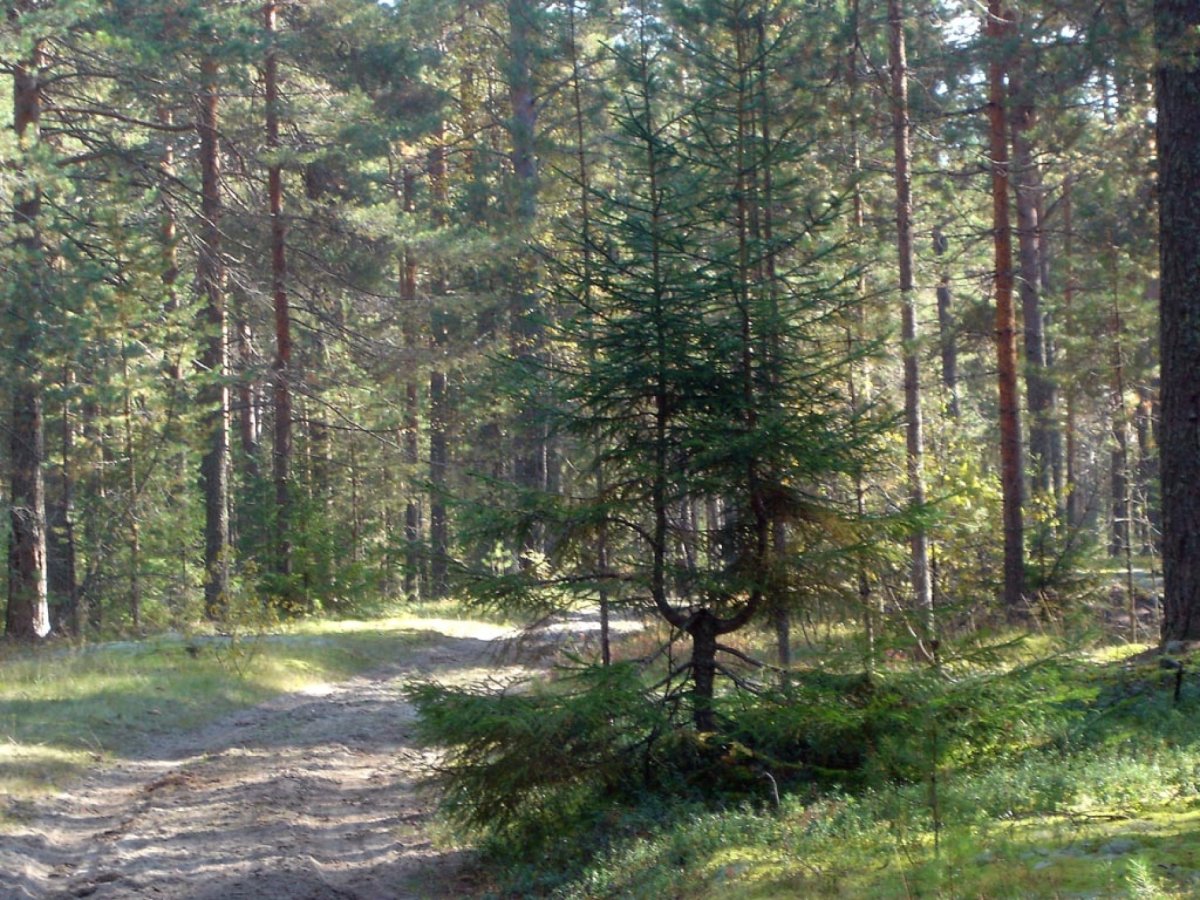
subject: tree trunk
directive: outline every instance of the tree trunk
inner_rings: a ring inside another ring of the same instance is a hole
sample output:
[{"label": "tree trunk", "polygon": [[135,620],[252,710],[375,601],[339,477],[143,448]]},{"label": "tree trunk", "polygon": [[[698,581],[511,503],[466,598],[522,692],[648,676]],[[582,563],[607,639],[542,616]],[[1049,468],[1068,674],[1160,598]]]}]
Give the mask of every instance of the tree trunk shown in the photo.
[{"label": "tree trunk", "polygon": [[80,637],[84,634],[84,625],[80,613],[75,516],[76,480],[74,462],[76,424],[71,395],[76,382],[74,370],[68,366],[63,375],[64,398],[61,415],[61,470],[57,504],[48,510],[47,553],[49,594],[60,603],[57,615],[51,608],[52,629]]},{"label": "tree trunk", "polygon": [[[892,100],[892,124],[894,148],[894,178],[896,193],[897,248],[899,263],[899,284],[902,308],[902,350],[904,374],[907,473],[909,501],[913,509],[920,510],[926,504],[923,465],[923,430],[919,373],[918,334],[913,272],[914,246],[910,161],[910,132],[903,0],[889,0],[889,48]],[[922,525],[913,528],[910,540],[910,573],[916,609],[922,617],[927,639],[934,635],[934,622],[927,533]]]},{"label": "tree trunk", "polygon": [[[5,631],[8,636],[21,640],[36,640],[50,632],[46,563],[46,523],[43,473],[44,449],[42,399],[39,381],[38,317],[45,298],[47,274],[39,231],[41,197],[36,185],[15,198],[14,222],[19,231],[17,243],[24,257],[16,267],[24,289],[19,292],[23,302],[10,310],[14,333],[10,337],[13,362],[10,437],[10,523],[7,602]],[[38,143],[42,101],[40,77],[42,51],[38,44],[29,59],[18,63],[13,70],[14,131],[22,150]]]},{"label": "tree trunk", "polygon": [[1200,194],[1200,61],[1195,54],[1194,35],[1200,27],[1200,6],[1190,0],[1154,0],[1154,16],[1159,59],[1156,73],[1161,292],[1160,311],[1161,358],[1161,472],[1165,617],[1162,636],[1168,640],[1200,640],[1200,454],[1196,453],[1200,442],[1200,360],[1200,208],[1195,201]]},{"label": "tree trunk", "polygon": [[132,389],[126,345],[122,343],[123,415],[125,470],[126,488],[128,492],[126,511],[128,519],[128,543],[130,555],[129,574],[129,609],[131,625],[135,635],[141,631],[141,542],[140,497],[134,434]]},{"label": "tree trunk", "polygon": [[[588,161],[582,93],[582,78],[577,23],[576,0],[569,0],[568,10],[570,31],[570,45],[572,73],[572,92],[579,201],[580,230],[582,241],[582,294],[585,307],[592,308],[593,276],[591,197],[591,182]],[[609,562],[609,524],[607,520],[600,522],[596,537],[596,568],[598,576],[599,635],[602,666],[608,666],[612,663],[610,593],[607,581]],[[596,499],[603,501],[607,493],[607,477],[601,464],[595,465],[594,488]]]},{"label": "tree trunk", "polygon": [[717,640],[719,629],[719,621],[711,611],[702,607],[691,619],[685,628],[692,639],[693,647],[691,666],[693,686],[693,717],[696,730],[701,733],[716,731],[716,719],[714,706]]},{"label": "tree trunk", "polygon": [[[292,573],[291,512],[291,478],[293,449],[291,383],[293,376],[291,324],[287,281],[286,226],[282,178],[282,164],[273,157],[268,168],[268,201],[271,226],[272,293],[275,330],[275,355],[273,367],[273,429],[272,474],[274,493],[273,569],[284,583],[287,592]],[[280,137],[276,32],[278,3],[268,0],[264,9],[264,23],[267,40],[264,77],[267,144],[268,153],[279,153]]]},{"label": "tree trunk", "polygon": [[[862,186],[862,160],[858,116],[858,80],[857,57],[860,51],[860,13],[859,0],[851,0],[851,42],[846,55],[847,84],[851,114],[849,124],[851,157],[853,234],[860,239],[865,234],[865,205]],[[865,642],[865,668],[868,673],[874,672],[878,630],[882,620],[880,603],[873,597],[866,562],[860,552],[855,563]],[[862,342],[864,318],[864,300],[867,290],[866,271],[860,271],[856,282],[854,323],[846,325],[847,357],[851,357]],[[859,521],[866,521],[866,487],[862,465],[856,466],[853,474],[856,514]],[[855,365],[850,365],[847,378],[848,401],[852,417],[856,416],[866,407],[857,384]]]},{"label": "tree trunk", "polygon": [[204,306],[201,316],[205,334],[201,362],[207,381],[201,392],[201,403],[205,417],[207,449],[201,461],[201,480],[205,502],[205,572],[204,579],[205,613],[211,619],[219,618],[226,606],[229,587],[230,561],[230,533],[228,499],[229,448],[229,394],[225,379],[227,371],[227,333],[221,236],[221,175],[219,151],[219,94],[217,61],[207,53],[201,60],[202,83],[197,124],[202,181],[200,243],[197,265],[198,283],[203,296]]},{"label": "tree trunk", "polygon": [[1017,620],[1024,611],[1023,482],[1017,378],[1016,329],[1013,302],[1013,272],[1008,200],[1009,194],[1008,136],[1005,96],[1004,42],[1011,31],[1011,23],[1003,17],[999,0],[989,0],[987,26],[992,56],[988,69],[989,146],[991,155],[995,273],[995,328],[998,368],[999,420],[1004,543],[1003,588],[1002,600],[1009,620]]},{"label": "tree trunk", "polygon": [[[957,386],[957,351],[956,330],[953,306],[953,293],[950,286],[950,275],[943,269],[936,292],[939,341],[942,369],[942,383],[948,398],[946,409],[951,418],[957,420],[960,414]],[[940,229],[935,228],[933,236],[934,254],[941,259],[948,247],[947,239]]]},{"label": "tree trunk", "polygon": [[[420,499],[410,483],[418,477],[419,460],[419,444],[420,398],[415,366],[410,366],[405,385],[404,421],[402,439],[404,459],[407,468],[408,496],[406,503],[404,532],[405,538],[404,595],[409,601],[418,599],[421,591],[420,574],[421,511]],[[416,354],[418,341],[416,280],[417,274],[416,254],[411,247],[406,247],[403,256],[403,269],[401,279],[401,299],[403,310],[405,348],[411,354]],[[403,177],[403,205],[406,212],[411,214],[414,208],[415,180],[412,172],[405,170]]]},{"label": "tree trunk", "polygon": [[[532,73],[534,28],[532,4],[527,0],[507,0],[509,43],[508,76],[511,111],[510,125],[511,161],[514,179],[512,206],[516,226],[524,237],[532,227],[537,213],[538,174],[534,140],[537,126],[537,114]],[[512,353],[517,359],[531,359],[543,352],[543,330],[537,318],[536,301],[536,272],[533,257],[527,252],[517,257],[512,279],[511,324]],[[536,491],[548,491],[550,470],[548,441],[535,404],[528,404],[518,412],[514,451],[515,480],[520,486]],[[542,537],[535,533],[528,537],[525,549],[542,550]]]},{"label": "tree trunk", "polygon": [[[1110,421],[1113,444],[1110,456],[1110,471],[1111,503],[1109,555],[1115,558],[1124,558],[1131,547],[1131,513],[1129,453],[1129,424],[1125,401],[1125,365],[1123,345],[1123,320],[1114,298],[1114,308],[1110,323],[1111,357],[1112,371]],[[1115,271],[1111,277],[1118,277]]]},{"label": "tree trunk", "polygon": [[1136,418],[1136,431],[1138,446],[1138,481],[1137,492],[1141,513],[1138,517],[1138,531],[1141,553],[1147,555],[1158,553],[1158,536],[1162,525],[1159,514],[1160,504],[1157,488],[1157,445],[1154,426],[1157,416],[1154,389],[1148,385],[1139,385]]},{"label": "tree trunk", "polygon": [[[1073,381],[1069,381],[1065,391],[1064,456],[1064,490],[1066,497],[1066,522],[1068,529],[1076,529],[1082,524],[1082,511],[1077,480],[1077,429],[1076,388]],[[1069,333],[1073,326],[1074,298],[1076,287],[1074,268],[1074,254],[1073,175],[1069,174],[1063,180],[1062,208],[1064,241],[1063,248],[1064,267],[1065,271],[1064,300],[1065,329]]]},{"label": "tree trunk", "polygon": [[1019,288],[1024,334],[1024,351],[1032,494],[1048,494],[1052,487],[1052,422],[1054,395],[1053,384],[1048,375],[1041,291],[1041,227],[1038,216],[1040,187],[1034,150],[1030,135],[1036,120],[1036,112],[1022,81],[1010,75],[1010,96],[1015,103],[1010,126],[1012,138],[1019,266],[1020,270]]},{"label": "tree trunk", "polygon": [[[449,533],[447,515],[446,496],[449,449],[447,436],[449,413],[445,361],[448,339],[446,316],[444,308],[446,289],[444,275],[438,274],[431,291],[433,304],[430,321],[434,367],[430,374],[429,401],[430,405],[429,418],[430,445],[429,458],[430,488],[430,593],[432,598],[441,599],[448,594]],[[435,146],[430,155],[429,167],[433,204],[434,226],[440,228],[445,224],[446,184],[446,160],[443,129],[439,128]]]},{"label": "tree trunk", "polygon": [[236,342],[237,399],[236,416],[240,441],[240,460],[250,481],[257,482],[260,477],[261,424],[259,418],[259,388],[255,371],[254,344],[247,308],[247,298],[244,292],[238,291],[234,293],[233,313]]}]

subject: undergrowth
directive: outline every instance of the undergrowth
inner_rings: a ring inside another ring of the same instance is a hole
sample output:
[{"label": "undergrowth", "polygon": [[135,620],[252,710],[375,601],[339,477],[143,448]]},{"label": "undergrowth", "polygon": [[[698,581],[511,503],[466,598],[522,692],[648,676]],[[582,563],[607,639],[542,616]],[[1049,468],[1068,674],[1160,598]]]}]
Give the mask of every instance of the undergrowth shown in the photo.
[{"label": "undergrowth", "polygon": [[613,897],[1040,897],[1075,896],[1186,897],[1200,892],[1200,722],[1200,690],[1191,674],[1176,705],[1170,669],[1108,661],[1112,652],[1030,658],[1026,650],[1011,650],[984,662],[960,659],[938,671],[919,665],[897,667],[872,679],[819,671],[793,673],[791,686],[725,697],[719,734],[696,735],[653,699],[630,668],[589,683],[576,669],[555,680],[507,688],[501,694],[423,686],[414,693],[428,737],[452,746],[441,773],[451,818],[477,841],[500,896]]}]

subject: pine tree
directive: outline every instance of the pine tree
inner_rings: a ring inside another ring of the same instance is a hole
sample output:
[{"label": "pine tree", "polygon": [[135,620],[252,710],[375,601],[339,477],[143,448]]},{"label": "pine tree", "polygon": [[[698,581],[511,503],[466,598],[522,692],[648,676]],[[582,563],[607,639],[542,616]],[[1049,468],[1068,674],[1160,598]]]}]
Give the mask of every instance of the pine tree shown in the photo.
[{"label": "pine tree", "polygon": [[1200,355],[1200,223],[1195,197],[1200,196],[1200,66],[1193,41],[1200,24],[1200,8],[1187,0],[1156,0],[1154,5],[1156,40],[1160,56],[1157,70],[1158,188],[1160,217],[1161,297],[1163,563],[1165,580],[1163,637],[1168,640],[1200,640],[1200,470],[1196,449],[1200,442],[1200,368],[1195,364]]}]

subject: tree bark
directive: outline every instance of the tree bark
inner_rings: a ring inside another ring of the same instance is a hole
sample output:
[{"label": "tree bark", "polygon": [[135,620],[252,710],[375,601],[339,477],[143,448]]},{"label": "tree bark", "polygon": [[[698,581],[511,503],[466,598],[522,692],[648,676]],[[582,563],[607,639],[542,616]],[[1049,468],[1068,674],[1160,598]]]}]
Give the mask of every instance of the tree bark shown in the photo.
[{"label": "tree bark", "polygon": [[201,392],[201,404],[204,409],[207,447],[201,463],[201,481],[205,503],[205,562],[204,588],[206,616],[214,620],[221,615],[227,603],[230,569],[230,530],[228,502],[229,444],[229,393],[226,378],[228,368],[226,311],[221,236],[221,172],[219,152],[219,101],[218,66],[214,57],[206,52],[201,61],[201,90],[197,123],[202,180],[200,242],[197,264],[198,282],[204,305],[201,316],[205,334],[201,362],[207,381]]},{"label": "tree bark", "polygon": [[[1077,412],[1076,389],[1074,381],[1068,381],[1065,391],[1064,456],[1064,482],[1066,521],[1068,529],[1076,529],[1082,524],[1082,512],[1077,473]],[[1064,240],[1063,255],[1065,273],[1064,302],[1065,327],[1069,333],[1073,323],[1075,291],[1077,287],[1074,269],[1074,227],[1073,188],[1074,176],[1068,173],[1063,182],[1062,207]]]},{"label": "tree bark", "polygon": [[[403,589],[406,599],[417,600],[421,593],[420,573],[421,510],[420,499],[410,486],[405,511],[405,558]],[[419,464],[420,408],[419,386],[415,374],[415,367],[409,366],[410,374],[405,383],[405,399],[402,441],[409,482],[417,477]],[[401,275],[401,300],[403,308],[405,348],[410,353],[416,354],[418,337],[417,316],[417,265],[415,252],[412,247],[406,247],[403,254],[403,269]],[[405,212],[412,214],[414,208],[415,175],[407,169],[403,175],[403,205]]]},{"label": "tree bark", "polygon": [[[590,168],[588,162],[582,91],[582,79],[576,0],[569,0],[568,10],[570,31],[571,77],[579,203],[580,230],[582,242],[582,294],[585,308],[591,309],[593,288],[593,264]],[[599,636],[602,666],[610,666],[612,661],[610,592],[607,581],[609,562],[609,522],[603,521],[599,526],[596,537],[596,567],[598,578]],[[608,491],[606,475],[602,465],[596,464],[594,478],[594,490],[597,499],[603,501]]]},{"label": "tree bark", "polygon": [[1200,6],[1190,0],[1154,0],[1154,17],[1159,59],[1156,73],[1161,292],[1160,313],[1162,399],[1161,404],[1161,475],[1163,530],[1164,600],[1163,639],[1200,640],[1200,452],[1200,365],[1200,208],[1195,200],[1200,194],[1200,65],[1193,42],[1200,23]]},{"label": "tree bark", "polygon": [[[892,124],[894,148],[894,178],[896,193],[897,246],[902,314],[902,331],[906,436],[906,457],[909,501],[913,509],[919,512],[925,504],[923,460],[923,429],[919,372],[919,340],[914,285],[913,210],[912,206],[910,160],[910,132],[906,52],[904,30],[904,13],[902,0],[889,0],[889,48],[892,103]],[[928,536],[923,526],[916,525],[910,537],[910,574],[916,609],[922,617],[927,638],[934,635],[934,617],[929,562]]]},{"label": "tree bark", "polygon": [[[532,71],[534,30],[533,5],[527,0],[508,0],[509,51],[508,70],[510,117],[511,163],[514,177],[512,207],[516,226],[524,237],[532,227],[537,213],[538,175],[534,138],[537,126],[537,112]],[[512,280],[511,323],[512,353],[518,359],[532,359],[543,352],[544,334],[537,317],[536,300],[536,268],[531,254],[523,251],[514,262],[515,269]],[[549,490],[550,463],[548,439],[534,403],[518,411],[515,430],[514,465],[516,484],[534,491]],[[525,550],[541,550],[543,542],[541,534],[531,533],[526,542]]]},{"label": "tree bark", "polygon": [[[942,382],[948,398],[946,409],[951,418],[957,420],[960,414],[957,384],[957,344],[952,292],[949,274],[943,269],[936,292],[937,311],[942,374]],[[935,228],[933,237],[934,253],[940,259],[947,251],[947,239],[940,229]]]},{"label": "tree bark", "polygon": [[[272,293],[275,331],[275,356],[273,366],[273,426],[272,477],[274,489],[274,551],[272,555],[274,571],[287,584],[292,574],[291,513],[291,476],[293,451],[291,381],[293,377],[291,324],[287,280],[286,226],[281,162],[273,156],[268,167],[268,201],[271,226]],[[264,24],[267,41],[264,67],[267,152],[276,155],[280,148],[280,134],[276,35],[278,3],[269,0],[264,7]]]},{"label": "tree bark", "polygon": [[[10,525],[5,633],[19,640],[37,640],[50,632],[47,583],[45,494],[42,467],[44,452],[42,397],[39,382],[38,318],[46,289],[44,250],[39,234],[41,195],[36,185],[15,197],[14,222],[18,230],[17,246],[23,257],[16,268],[22,283],[21,300],[10,309],[13,371],[10,435]],[[14,128],[18,143],[24,149],[38,143],[42,103],[41,70],[43,53],[39,43],[28,58],[13,68]]]},{"label": "tree bark", "polygon": [[[446,291],[444,276],[439,272],[432,287],[433,303],[430,322],[434,363],[430,376],[429,397],[430,408],[429,415],[430,448],[429,455],[430,491],[430,594],[434,600],[448,595],[449,532],[446,501],[447,475],[449,460],[448,430],[449,406],[445,357],[448,338],[446,316],[443,307]],[[446,183],[446,154],[443,129],[439,127],[435,146],[430,154],[429,167],[433,204],[433,224],[439,228],[445,225]]]},{"label": "tree bark", "polygon": [[686,629],[692,639],[693,647],[691,666],[693,685],[693,717],[696,730],[701,733],[716,731],[716,717],[714,708],[717,640],[719,632],[719,619],[709,610],[703,607],[688,622]]},{"label": "tree bark", "polygon": [[[1125,400],[1125,363],[1123,343],[1123,320],[1115,296],[1110,325],[1112,380],[1111,391],[1110,425],[1113,443],[1110,455],[1110,529],[1109,556],[1124,558],[1131,548],[1131,512],[1129,450],[1129,422]],[[1118,277],[1115,271],[1112,276],[1114,286]]]},{"label": "tree bark", "polygon": [[1019,290],[1024,336],[1024,353],[1032,494],[1048,494],[1052,488],[1053,449],[1052,444],[1054,389],[1048,371],[1041,287],[1042,230],[1038,215],[1040,190],[1039,175],[1030,134],[1036,121],[1036,111],[1023,81],[1010,74],[1010,95],[1014,105],[1010,126],[1013,151],[1013,187],[1015,191],[1019,269]]},{"label": "tree bark", "polygon": [[80,613],[75,516],[76,479],[74,461],[76,426],[74,406],[71,398],[76,381],[74,370],[69,365],[63,372],[62,384],[64,397],[61,412],[61,462],[58,502],[48,507],[47,552],[49,594],[59,602],[58,612],[51,608],[52,629],[79,637],[85,632]]},{"label": "tree bark", "polygon": [[995,332],[998,368],[999,420],[1004,543],[1003,584],[1002,600],[1006,615],[1011,620],[1019,619],[1024,609],[1023,484],[1017,375],[1016,330],[1013,296],[1014,277],[1008,201],[1009,187],[1008,135],[1005,90],[1004,42],[1010,38],[1011,24],[1001,11],[999,0],[989,0],[986,32],[993,49],[988,68],[988,108],[992,182],[994,254]]}]

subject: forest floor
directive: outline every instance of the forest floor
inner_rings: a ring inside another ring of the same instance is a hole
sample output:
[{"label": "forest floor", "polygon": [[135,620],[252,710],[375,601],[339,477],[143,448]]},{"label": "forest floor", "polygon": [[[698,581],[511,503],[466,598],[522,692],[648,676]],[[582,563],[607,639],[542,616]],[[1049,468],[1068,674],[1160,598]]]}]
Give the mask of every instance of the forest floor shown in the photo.
[{"label": "forest floor", "polygon": [[228,716],[194,732],[159,736],[135,754],[102,764],[69,790],[24,803],[18,827],[0,840],[0,898],[135,897],[198,898],[427,898],[468,896],[474,892],[468,851],[449,849],[433,841],[435,797],[421,784],[432,754],[413,742],[414,713],[401,691],[414,677],[462,682],[514,674],[539,664],[539,646],[514,645],[505,629],[497,625],[429,620],[419,646],[389,666],[339,683],[321,684]]}]

